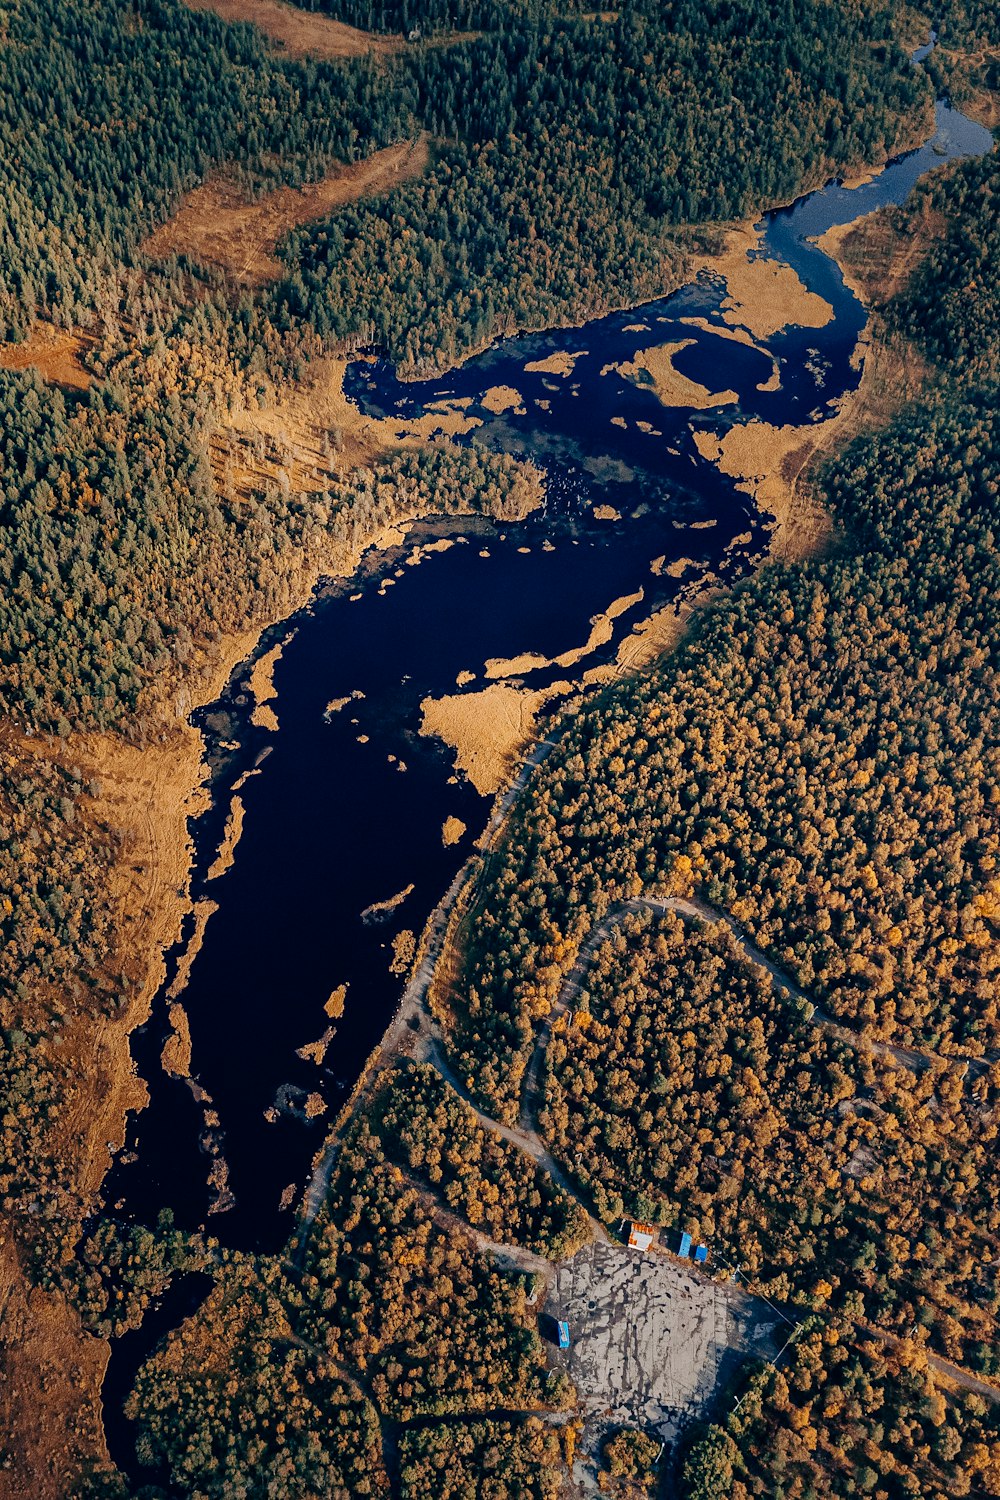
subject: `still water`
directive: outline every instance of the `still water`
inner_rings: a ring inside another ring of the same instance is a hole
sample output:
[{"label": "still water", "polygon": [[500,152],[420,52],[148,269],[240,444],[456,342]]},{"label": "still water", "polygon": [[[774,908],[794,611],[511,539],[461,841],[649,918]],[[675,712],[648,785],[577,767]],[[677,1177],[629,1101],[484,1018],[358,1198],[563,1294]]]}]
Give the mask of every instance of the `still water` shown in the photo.
[{"label": "still water", "polygon": [[[786,263],[833,308],[834,318],[822,329],[789,327],[752,347],[722,336],[723,283],[707,276],[667,298],[572,329],[508,339],[445,376],[404,384],[384,362],[360,360],[349,366],[346,392],[366,413],[400,420],[458,405],[479,424],[463,439],[534,459],[547,476],[545,506],[520,524],[440,522],[414,528],[398,553],[372,555],[350,582],[322,587],[308,608],[262,639],[261,651],[285,641],[274,675],[278,731],[252,725],[245,663],[219,702],[197,715],[212,765],[212,808],[195,822],[195,898],[216,902],[182,996],[191,1029],[193,1084],[166,1076],[158,1060],[167,1029],[165,996],[132,1042],[138,1068],[150,1086],[150,1106],[131,1121],[126,1149],[106,1183],[106,1203],[148,1222],[166,1205],[184,1226],[206,1225],[226,1243],[272,1249],[288,1234],[291,1207],[325,1131],[391,1016],[403,983],[391,970],[393,937],[405,929],[417,934],[486,824],[490,803],[455,773],[450,751],[419,733],[422,699],[457,693],[460,674],[476,674],[464,692],[482,689],[486,661],[531,652],[548,659],[585,643],[593,616],[642,588],[644,598],[615,618],[613,639],[574,669],[577,675],[614,652],[639,618],[684,592],[709,568],[731,581],[761,552],[764,521],[751,501],[697,452],[693,434],[758,419],[775,424],[820,421],[860,377],[851,361],[866,315],[833,262],[811,241],[830,227],[907,197],[918,177],[941,162],[991,149],[989,133],[939,102],[934,139],[853,191],[833,184],[766,218],[762,254]],[[713,391],[734,390],[739,403],[699,411],[669,406],[620,371],[650,348],[685,340],[674,367]],[[236,783],[253,770],[238,790],[246,815],[231,869],[208,881]],[[347,985],[345,1007],[321,1062],[298,1054],[332,1025],[323,1005],[338,986]],[[405,565],[415,544],[444,537],[455,544]],[[524,676],[528,688],[574,673],[549,667]],[[466,825],[460,842],[445,847],[441,829],[449,816]],[[384,915],[363,912],[406,891],[405,899]],[[684,574],[670,576],[670,562],[689,558]]]}]

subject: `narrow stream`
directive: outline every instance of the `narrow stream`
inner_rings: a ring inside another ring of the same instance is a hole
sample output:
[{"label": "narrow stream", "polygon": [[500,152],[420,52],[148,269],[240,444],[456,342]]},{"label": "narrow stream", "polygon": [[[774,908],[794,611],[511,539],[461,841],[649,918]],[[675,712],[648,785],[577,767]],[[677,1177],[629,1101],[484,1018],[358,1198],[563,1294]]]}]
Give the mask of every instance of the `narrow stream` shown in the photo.
[{"label": "narrow stream", "polygon": [[[572,329],[508,339],[444,377],[404,385],[384,362],[359,361],[349,367],[346,392],[364,411],[405,421],[428,410],[458,409],[479,423],[463,438],[535,460],[547,475],[546,505],[520,524],[434,522],[413,528],[396,552],[369,554],[355,578],[322,586],[308,608],[264,637],[257,655],[284,641],[274,675],[277,730],[252,723],[248,663],[237,670],[219,702],[196,715],[211,766],[212,807],[192,825],[196,847],[195,900],[215,902],[180,998],[190,1021],[193,1083],[166,1075],[159,1061],[168,1026],[166,993],[195,925],[190,919],[149,1022],[133,1036],[133,1054],[150,1091],[149,1107],[129,1121],[128,1140],[105,1185],[105,1202],[126,1216],[149,1222],[167,1205],[183,1227],[205,1226],[227,1245],[274,1250],[287,1236],[310,1160],[398,1003],[403,980],[391,967],[398,934],[419,931],[487,822],[491,801],[456,774],[452,752],[419,732],[423,699],[484,689],[487,662],[530,652],[549,661],[586,643],[593,617],[628,596],[644,593],[614,619],[612,638],[570,668],[547,665],[522,675],[528,688],[574,678],[613,655],[637,622],[711,572],[733,581],[761,554],[764,521],[749,498],[700,455],[693,436],[757,418],[776,425],[821,420],[861,376],[851,361],[866,315],[833,262],[809,240],[882,205],[903,202],[918,178],[935,165],[992,149],[990,133],[940,102],[934,139],[853,191],[834,183],[767,218],[762,254],[787,264],[834,309],[825,328],[788,327],[767,340],[734,342],[722,318],[726,288],[705,277],[667,298]],[[734,390],[739,402],[702,410],[666,406],[619,368],[669,340],[676,370],[714,391]],[[106,1428],[114,1459],[134,1469],[134,1450],[119,1407],[143,1339],[150,1350],[165,1330],[159,1317],[113,1352],[107,1385]],[[244,808],[243,830],[230,869],[208,879],[236,790]],[[342,1017],[324,1008],[341,985],[347,985]],[[442,840],[446,818],[465,825],[457,843]],[[325,1039],[312,1056],[299,1050]]]}]

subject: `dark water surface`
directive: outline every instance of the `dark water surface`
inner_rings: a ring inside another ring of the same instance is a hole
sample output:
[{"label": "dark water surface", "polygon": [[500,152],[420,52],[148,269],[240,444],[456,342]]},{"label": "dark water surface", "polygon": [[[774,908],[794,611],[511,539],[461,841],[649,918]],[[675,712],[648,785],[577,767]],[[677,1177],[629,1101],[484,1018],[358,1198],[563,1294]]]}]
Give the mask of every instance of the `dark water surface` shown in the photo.
[{"label": "dark water surface", "polygon": [[[261,642],[286,641],[274,675],[278,733],[251,725],[246,666],[238,670],[222,700],[197,715],[214,765],[213,808],[193,824],[198,853],[195,896],[217,902],[184,992],[200,1099],[158,1065],[166,1027],[165,999],[134,1038],[134,1053],[151,1090],[150,1106],[131,1121],[127,1152],[106,1183],[106,1201],[149,1221],[166,1205],[189,1227],[205,1223],[226,1242],[273,1248],[288,1232],[281,1193],[300,1189],[325,1125],[301,1117],[305,1098],[318,1092],[333,1115],[390,1018],[402,986],[390,970],[394,934],[420,929],[486,822],[489,803],[454,775],[450,752],[419,734],[421,699],[455,692],[461,671],[477,674],[465,691],[481,690],[485,661],[529,651],[548,658],[583,644],[594,615],[642,587],[645,598],[616,619],[614,641],[575,670],[609,659],[636,622],[708,568],[733,578],[760,548],[762,522],[751,500],[697,453],[694,430],[718,432],[755,417],[774,424],[819,420],[860,378],[851,361],[866,315],[835,266],[809,239],[880,205],[903,200],[924,170],[991,145],[989,133],[940,103],[934,142],[890,165],[869,185],[849,191],[835,183],[767,217],[763,253],[787,263],[835,309],[824,329],[790,327],[752,349],[690,324],[692,316],[720,323],[725,286],[706,277],[668,298],[572,329],[508,339],[444,377],[403,384],[386,363],[358,361],[349,367],[346,390],[367,412],[407,420],[436,404],[462,400],[481,421],[472,438],[536,460],[548,474],[545,508],[519,524],[434,523],[414,528],[400,553],[369,555],[359,577],[321,590],[309,608]],[[674,359],[677,369],[713,390],[736,389],[740,403],[701,411],[670,407],[611,367],[637,359],[648,346],[693,339]],[[204,879],[217,852],[235,781],[257,765],[239,792],[246,818],[232,868],[215,880]],[[346,1007],[321,1066],[296,1055],[330,1024],[323,1005],[337,985],[348,984]],[[403,566],[413,542],[457,536],[456,545]],[[498,386],[519,393],[518,407],[496,415],[479,402]],[[208,1146],[228,1162],[228,1195],[210,1190]],[[681,582],[650,568],[658,557],[697,561]],[[382,920],[362,920],[362,911],[412,886],[409,896]],[[524,370],[554,354],[574,358],[568,375]],[[450,815],[469,829],[459,845],[444,848],[440,829]],[[572,674],[558,668],[526,676],[529,688]],[[780,363],[780,389],[763,392],[774,358]],[[615,506],[622,520],[595,520],[594,505]],[[339,712],[325,713],[329,701],[361,693]]]},{"label": "dark water surface", "polygon": [[[671,297],[573,329],[508,339],[444,377],[404,385],[384,362],[350,365],[345,390],[365,411],[406,421],[436,403],[468,402],[463,410],[480,419],[473,440],[536,460],[548,476],[545,508],[517,525],[438,523],[414,528],[400,554],[370,556],[350,583],[322,588],[307,609],[263,638],[261,649],[285,641],[274,675],[278,732],[251,725],[246,665],[237,671],[221,701],[198,715],[213,769],[211,809],[192,824],[198,854],[194,896],[216,902],[182,996],[191,1028],[194,1087],[164,1074],[158,1059],[167,1030],[165,994],[132,1042],[138,1068],[150,1087],[150,1105],[130,1120],[127,1147],[106,1182],[105,1200],[127,1216],[151,1222],[166,1205],[184,1227],[206,1226],[225,1243],[273,1250],[284,1240],[314,1151],[392,1015],[402,984],[390,971],[393,937],[405,928],[418,933],[487,822],[489,802],[454,774],[450,753],[419,733],[421,699],[456,692],[459,673],[476,673],[466,692],[483,688],[485,661],[529,651],[548,658],[584,644],[593,616],[642,588],[645,597],[615,620],[614,640],[575,671],[609,658],[637,621],[710,569],[731,580],[760,552],[763,522],[751,500],[698,454],[692,434],[701,427],[717,433],[755,417],[776,424],[818,421],[860,378],[851,361],[866,315],[833,262],[808,239],[884,204],[903,202],[919,176],[942,161],[991,149],[989,133],[940,103],[934,140],[853,191],[833,184],[766,218],[763,254],[787,263],[834,309],[825,329],[788,328],[753,349],[681,321],[695,316],[720,325],[724,285],[705,277]],[[740,404],[704,410],[671,409],[614,369],[650,347],[683,338],[694,341],[674,358],[679,371],[715,391],[736,390]],[[246,817],[231,869],[208,881],[236,783],[250,769],[239,793]],[[341,983],[348,986],[345,1010],[321,1065],[296,1054],[331,1025],[323,1004]],[[115,1407],[124,1357],[115,1349],[107,1386],[109,1439],[124,1465],[132,1445]],[[456,543],[408,567],[403,560],[415,543],[447,536]],[[518,393],[517,406],[498,414],[480,401],[498,386]],[[569,374],[525,370],[524,366],[561,354],[575,357]],[[683,580],[650,569],[663,558],[696,560]],[[444,848],[441,824],[451,815],[468,825],[460,844]],[[411,887],[402,903],[379,921],[361,913]],[[151,1349],[163,1318],[129,1338],[129,1369],[144,1334]],[[574,673],[552,669],[526,676],[530,688]],[[321,1096],[326,1116],[306,1118],[307,1096]],[[597,520],[595,504],[617,508],[621,520]],[[228,1183],[208,1173],[217,1156],[227,1163]],[[780,389],[760,391],[778,360]],[[360,693],[336,713],[328,703]]]}]

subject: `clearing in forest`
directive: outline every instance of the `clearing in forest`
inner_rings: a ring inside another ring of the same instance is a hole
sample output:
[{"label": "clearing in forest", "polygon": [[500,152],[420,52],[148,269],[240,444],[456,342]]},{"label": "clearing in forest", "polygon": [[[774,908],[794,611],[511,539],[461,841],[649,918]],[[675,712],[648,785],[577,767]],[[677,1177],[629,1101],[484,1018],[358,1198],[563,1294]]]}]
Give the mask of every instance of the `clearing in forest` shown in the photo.
[{"label": "clearing in forest", "polygon": [[25,340],[14,343],[0,343],[0,369],[21,370],[34,366],[46,381],[76,390],[85,390],[90,386],[93,377],[81,362],[80,355],[92,340],[79,331],[59,329],[47,322],[38,322]]},{"label": "clearing in forest", "polygon": [[277,0],[185,0],[190,9],[213,12],[227,22],[247,22],[256,25],[272,42],[293,57],[313,57],[323,59],[349,58],[371,54],[387,55],[398,50],[405,44],[402,36],[380,36],[363,31],[324,15],[305,11]]},{"label": "clearing in forest", "polygon": [[382,193],[423,174],[429,162],[429,139],[425,132],[414,140],[397,143],[351,165],[340,166],[318,182],[298,188],[281,187],[252,202],[232,178],[218,172],[187,194],[175,214],[146,238],[141,249],[156,260],[182,254],[197,262],[218,267],[240,284],[255,286],[280,277],[286,269],[274,254],[278,242],[295,227],[324,217],[337,208],[362,197]]},{"label": "clearing in forest", "polygon": [[[552,1319],[568,1321],[572,1341],[568,1353],[551,1356],[571,1377],[579,1393],[585,1424],[581,1452],[594,1460],[608,1431],[623,1423],[652,1429],[663,1441],[675,1441],[691,1423],[706,1419],[732,1372],[748,1355],[771,1359],[787,1329],[776,1339],[777,1317],[762,1300],[744,1294],[733,1285],[699,1276],[662,1251],[636,1252],[616,1243],[593,1243],[558,1268],[545,1309]],[[579,1464],[574,1477],[586,1479]]]}]

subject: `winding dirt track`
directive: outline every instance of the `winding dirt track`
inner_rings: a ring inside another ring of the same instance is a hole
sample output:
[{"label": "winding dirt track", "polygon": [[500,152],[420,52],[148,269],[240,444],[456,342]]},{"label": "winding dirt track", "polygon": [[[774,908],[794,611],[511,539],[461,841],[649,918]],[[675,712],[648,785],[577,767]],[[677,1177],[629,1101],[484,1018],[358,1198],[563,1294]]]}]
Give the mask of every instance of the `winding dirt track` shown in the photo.
[{"label": "winding dirt track", "polygon": [[[725,924],[745,957],[768,974],[776,985],[812,1008],[811,1019],[844,1041],[918,1074],[940,1066],[961,1068],[966,1077],[976,1077],[994,1058],[941,1057],[862,1036],[842,1025],[812,1002],[796,982],[756,946],[733,917],[693,897],[638,897],[614,907],[594,926],[581,948],[538,1035],[524,1077],[518,1126],[509,1126],[483,1112],[451,1065],[441,1031],[427,1004],[428,991],[446,944],[452,913],[476,868],[472,861],[460,871],[425,929],[424,951],[408,985],[394,1021],[350,1105],[327,1142],[304,1196],[299,1230],[301,1255],[308,1229],[324,1201],[341,1134],[379,1072],[395,1064],[405,1030],[415,1032],[410,1054],[432,1065],[466,1103],[484,1128],[495,1132],[529,1155],[585,1212],[594,1239],[608,1244],[611,1237],[592,1211],[581,1190],[553,1156],[539,1130],[538,1114],[544,1101],[547,1052],[556,1022],[567,1010],[580,989],[598,946],[628,913],[647,909],[709,924]],[[967,1370],[927,1351],[928,1366],[953,1384],[1000,1405],[1000,1389]],[[552,745],[538,743],[505,797],[499,800],[484,841],[487,854],[511,802]],[[524,1249],[497,1245],[471,1232],[480,1249],[506,1258],[520,1269],[537,1270],[547,1276],[552,1267]],[[890,1332],[859,1325],[859,1331],[890,1345],[903,1342]],[[415,1183],[437,1217],[445,1212],[425,1187]],[[470,1227],[449,1212],[447,1218],[468,1233]]]},{"label": "winding dirt track", "polygon": [[746,959],[766,972],[779,987],[812,1008],[812,1021],[843,1041],[918,1074],[940,1066],[959,1068],[969,1078],[977,1076],[994,1061],[993,1057],[945,1057],[865,1037],[845,1026],[811,1000],[792,978],[760,950],[731,915],[694,898],[668,897],[638,897],[614,907],[593,929],[583,944],[551,1011],[540,1030],[525,1073],[520,1116],[521,1131],[537,1132],[539,1110],[544,1100],[546,1052],[556,1023],[578,993],[598,947],[627,914],[645,909],[668,913],[712,925],[723,924],[728,928]]}]

